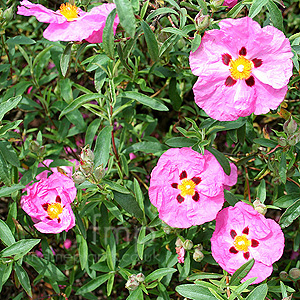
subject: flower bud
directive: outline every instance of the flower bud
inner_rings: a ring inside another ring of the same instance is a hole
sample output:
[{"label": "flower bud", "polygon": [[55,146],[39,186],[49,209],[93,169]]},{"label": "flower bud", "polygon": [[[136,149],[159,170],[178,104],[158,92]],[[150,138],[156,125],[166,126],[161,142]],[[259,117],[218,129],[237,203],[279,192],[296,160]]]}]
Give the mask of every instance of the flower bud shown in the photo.
[{"label": "flower bud", "polygon": [[296,132],[298,125],[296,121],[294,120],[293,119],[291,115],[290,118],[284,123],[283,128],[285,132],[289,135],[290,135]]},{"label": "flower bud", "polygon": [[169,226],[169,225],[164,222],[162,222],[162,228],[165,233],[168,234],[172,233],[173,229],[173,228]]},{"label": "flower bud", "polygon": [[283,137],[279,137],[278,140],[278,144],[283,147],[285,147],[287,144],[287,139]]},{"label": "flower bud", "polygon": [[300,269],[296,268],[292,268],[291,270],[290,268],[289,275],[291,278],[291,279],[296,280],[300,277]]},{"label": "flower bud", "polygon": [[102,163],[101,165],[97,167],[94,171],[94,176],[98,183],[99,181],[100,183],[100,181],[103,177],[105,173],[105,168],[104,170]]},{"label": "flower bud", "polygon": [[86,161],[94,161],[94,154],[91,150],[89,146],[90,145],[86,145],[83,149],[82,147],[81,155],[80,156],[81,160]]},{"label": "flower bud", "polygon": [[129,291],[133,291],[137,289],[140,283],[137,281],[136,276],[137,275],[132,274],[134,275],[130,275],[125,285],[125,286]]},{"label": "flower bud", "polygon": [[254,209],[260,213],[260,214],[265,215],[267,211],[266,204],[265,206],[262,202],[261,204],[261,201],[257,199],[253,202],[254,208]]},{"label": "flower bud", "polygon": [[280,279],[282,280],[286,280],[288,277],[288,273],[284,271],[281,271],[279,275]]},{"label": "flower bud", "polygon": [[38,153],[40,149],[40,144],[36,141],[31,141],[29,145],[29,148],[30,152],[34,153]]},{"label": "flower bud", "polygon": [[197,262],[199,262],[203,260],[204,256],[204,255],[200,249],[201,248],[195,248],[195,252],[193,254],[193,259]]},{"label": "flower bud", "polygon": [[193,242],[190,240],[185,240],[183,244],[183,248],[186,250],[191,250],[193,247]]},{"label": "flower bud", "polygon": [[183,247],[183,243],[181,239],[179,238],[178,237],[175,243],[175,246],[178,247]]},{"label": "flower bud", "polygon": [[195,19],[197,31],[201,31],[204,30],[210,26],[210,22],[211,20],[209,15],[203,15],[203,11],[202,8],[196,16]]},{"label": "flower bud", "polygon": [[220,7],[222,7],[224,0],[214,0],[212,1],[211,2],[211,7],[213,12],[214,12],[218,11]]},{"label": "flower bud", "polygon": [[145,278],[144,274],[143,273],[139,273],[136,275],[136,279],[139,283],[144,282]]},{"label": "flower bud", "polygon": [[298,132],[294,134],[289,137],[287,141],[289,145],[293,146],[299,142],[300,140],[300,132]]},{"label": "flower bud", "polygon": [[85,175],[80,171],[78,169],[72,176],[74,183],[80,184],[84,182],[86,179]]}]

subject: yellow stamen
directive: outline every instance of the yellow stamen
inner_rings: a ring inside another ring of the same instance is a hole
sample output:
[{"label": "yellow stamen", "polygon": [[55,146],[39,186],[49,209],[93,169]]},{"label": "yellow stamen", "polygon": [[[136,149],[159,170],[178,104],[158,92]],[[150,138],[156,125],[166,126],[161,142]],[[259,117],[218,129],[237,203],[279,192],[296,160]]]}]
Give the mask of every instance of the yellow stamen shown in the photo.
[{"label": "yellow stamen", "polygon": [[181,191],[181,196],[184,197],[187,195],[189,195],[193,196],[195,194],[195,190],[194,189],[196,185],[192,180],[188,179],[183,179],[180,185],[178,185],[178,189],[182,190]]},{"label": "yellow stamen", "polygon": [[79,11],[78,7],[75,6],[77,5],[73,5],[69,3],[65,3],[67,4],[61,4],[60,9],[60,13],[67,18],[67,21],[71,21],[75,20],[78,16]]},{"label": "yellow stamen", "polygon": [[58,202],[54,203],[53,203],[48,206],[47,210],[48,216],[52,219],[58,218],[59,215],[63,212],[63,208],[60,203],[56,203]]},{"label": "yellow stamen", "polygon": [[236,80],[241,79],[248,79],[251,75],[252,68],[254,67],[253,62],[247,59],[243,56],[239,56],[236,60],[232,60],[231,58],[229,65],[230,67],[231,77]]},{"label": "yellow stamen", "polygon": [[234,240],[234,246],[236,250],[241,251],[247,252],[248,251],[248,247],[251,245],[251,241],[247,239],[246,235],[244,234],[240,236],[236,236]]}]

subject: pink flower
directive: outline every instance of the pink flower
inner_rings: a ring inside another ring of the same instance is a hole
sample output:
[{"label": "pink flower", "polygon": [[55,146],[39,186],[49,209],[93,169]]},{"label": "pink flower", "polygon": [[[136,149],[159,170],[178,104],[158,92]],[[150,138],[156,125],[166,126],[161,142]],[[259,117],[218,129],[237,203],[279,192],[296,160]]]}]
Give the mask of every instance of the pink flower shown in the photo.
[{"label": "pink flower", "polygon": [[49,178],[44,178],[30,186],[25,187],[27,194],[21,197],[21,208],[30,216],[31,216],[37,230],[44,233],[59,233],[65,230],[66,231],[75,226],[75,217],[70,205],[74,200],[76,196],[76,189],[73,180],[58,172],[49,176]]},{"label": "pink flower", "polygon": [[172,227],[185,228],[195,225],[199,225],[212,220],[216,217],[217,212],[222,208],[224,201],[224,189],[225,185],[231,185],[235,184],[237,179],[235,166],[231,164],[232,171],[230,176],[226,176],[221,166],[213,155],[207,151],[203,155],[189,148],[173,148],[168,150],[161,156],[151,174],[149,193],[150,202],[158,209],[160,219]]},{"label": "pink flower", "polygon": [[224,0],[223,5],[224,6],[229,6],[227,7],[231,8],[237,4],[238,0]]},{"label": "pink flower", "polygon": [[[56,172],[62,173],[59,171],[63,171],[67,177],[72,178],[73,167],[71,166],[61,166],[59,167],[51,168],[51,171],[54,173],[58,173]],[[46,170],[40,173],[36,176],[36,180],[40,180],[43,178],[47,178],[50,171]],[[44,167],[45,165],[48,167],[54,161],[50,159],[47,159],[43,161],[43,165],[42,163],[39,163],[38,167]],[[78,165],[78,161],[74,159],[68,161],[72,162],[75,166]]]},{"label": "pink flower", "polygon": [[176,251],[176,252],[178,255],[178,262],[180,263],[184,263],[185,249],[182,247],[175,247]]},{"label": "pink flower", "polygon": [[199,77],[193,88],[196,103],[212,118],[222,121],[235,120],[253,113],[257,115],[266,113],[271,109],[276,109],[283,100],[287,91],[287,85],[292,74],[293,65],[291,60],[292,54],[289,41],[282,32],[272,26],[261,28],[259,24],[248,17],[237,19],[227,19],[219,22],[220,30],[214,29],[206,32],[199,47],[195,52],[190,54],[190,64],[192,72]]},{"label": "pink flower", "polygon": [[129,153],[129,159],[132,160],[136,158],[136,155],[133,153]]},{"label": "pink flower", "polygon": [[72,241],[70,239],[66,239],[63,244],[63,245],[65,249],[69,249],[72,245]]},{"label": "pink flower", "polygon": [[284,245],[284,235],[279,225],[273,219],[267,219],[259,213],[251,206],[243,202],[239,202],[233,207],[227,207],[219,212],[216,219],[216,228],[211,239],[212,253],[214,258],[224,270],[232,274],[240,267],[250,259],[254,258],[255,262],[251,270],[243,280],[244,281],[250,278],[257,277],[254,283],[259,283],[271,275],[273,269],[272,265],[275,261],[279,260],[283,253]]},{"label": "pink flower", "polygon": [[[40,22],[51,23],[44,32],[43,36],[50,41],[79,41],[86,40],[91,43],[101,43],[103,30],[107,17],[111,11],[115,8],[115,4],[105,4],[92,8],[90,12],[85,12],[76,6],[69,3],[63,4],[60,6],[60,10],[55,12],[39,4],[34,4],[27,0],[23,0],[18,7],[18,14],[26,16],[35,16]],[[114,34],[120,19],[116,16],[113,27]]]}]

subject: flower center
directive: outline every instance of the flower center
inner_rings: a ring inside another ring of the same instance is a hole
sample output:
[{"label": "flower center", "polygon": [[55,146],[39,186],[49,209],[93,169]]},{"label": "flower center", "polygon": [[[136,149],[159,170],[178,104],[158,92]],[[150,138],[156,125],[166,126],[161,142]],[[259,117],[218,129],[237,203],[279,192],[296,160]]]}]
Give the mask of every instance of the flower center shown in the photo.
[{"label": "flower center", "polygon": [[48,206],[47,210],[48,216],[52,219],[58,218],[58,216],[62,213],[63,209],[63,208],[60,203],[56,202],[57,203],[53,203]]},{"label": "flower center", "polygon": [[78,7],[69,3],[65,3],[67,4],[61,4],[60,9],[60,13],[67,18],[67,21],[72,21],[78,17],[78,12],[79,14]]},{"label": "flower center", "polygon": [[233,79],[237,80],[238,79],[248,79],[251,75],[251,71],[254,66],[253,62],[245,58],[245,57],[241,55],[235,60],[233,60],[231,59],[229,64],[230,68],[231,75]]},{"label": "flower center", "polygon": [[247,239],[246,235],[244,234],[240,236],[236,236],[234,239],[234,247],[237,249],[235,250],[247,252],[248,251],[248,247],[251,245],[251,241]]},{"label": "flower center", "polygon": [[182,180],[180,185],[178,185],[178,189],[182,190],[181,191],[181,196],[185,197],[187,195],[191,195],[192,197],[195,193],[195,191],[194,189],[196,185],[196,183],[190,179],[186,179],[186,178]]}]

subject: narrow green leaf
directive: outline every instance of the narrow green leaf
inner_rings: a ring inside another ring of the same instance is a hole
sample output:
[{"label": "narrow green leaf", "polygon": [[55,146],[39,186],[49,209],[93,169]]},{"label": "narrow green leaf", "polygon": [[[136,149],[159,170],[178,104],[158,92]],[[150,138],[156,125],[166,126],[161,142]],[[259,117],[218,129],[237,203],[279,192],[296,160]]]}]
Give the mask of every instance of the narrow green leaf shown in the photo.
[{"label": "narrow green leaf", "polygon": [[192,40],[191,47],[191,51],[194,52],[198,49],[201,43],[201,35],[196,32],[194,35],[194,39]]},{"label": "narrow green leaf", "polygon": [[137,251],[139,256],[141,260],[143,260],[143,256],[145,244],[140,242],[142,241],[141,240],[145,238],[146,227],[144,226],[142,226],[138,236],[137,245]]},{"label": "narrow green leaf", "polygon": [[112,255],[110,248],[109,244],[108,246],[107,244],[106,254],[107,264],[110,270],[113,271],[114,271],[115,267],[113,262]]},{"label": "narrow green leaf", "polygon": [[82,95],[77,98],[68,105],[61,113],[59,117],[60,120],[61,118],[61,117],[71,112],[80,107],[86,103],[93,100],[97,99],[101,97],[100,94],[94,93],[96,94],[88,94]]},{"label": "narrow green leaf", "polygon": [[194,284],[186,284],[178,286],[177,285],[176,290],[177,292],[184,297],[186,297],[195,300],[216,300],[216,299],[207,288],[202,287]]},{"label": "narrow green leaf", "polygon": [[119,97],[124,97],[135,100],[155,110],[162,111],[168,111],[169,109],[162,103],[154,98],[152,98],[143,94],[136,92],[132,91],[128,91],[120,94]]},{"label": "narrow green leaf", "polygon": [[135,152],[139,151],[147,153],[154,153],[152,154],[160,153],[168,149],[168,147],[164,145],[157,142],[149,142],[143,141],[145,142],[140,142],[132,145],[127,148],[124,152],[127,153],[131,153],[131,152],[135,153]]},{"label": "narrow green leaf", "polygon": [[282,281],[280,281],[280,286],[283,299],[284,298],[288,296],[287,294],[287,290],[286,287]]},{"label": "narrow green leaf", "polygon": [[28,296],[32,297],[31,287],[29,277],[27,273],[23,268],[22,266],[17,263],[15,263],[14,268],[15,271],[19,281],[20,281],[21,284],[25,291],[28,295]]},{"label": "narrow green leaf", "polygon": [[281,216],[279,223],[282,229],[283,228],[288,227],[289,225],[293,223],[293,221],[299,217],[300,215],[300,199],[299,199],[286,209],[286,210]]},{"label": "narrow green leaf", "polygon": [[155,35],[148,24],[144,21],[142,19],[141,24],[142,30],[143,30],[146,41],[150,56],[153,61],[158,61],[159,57],[158,52],[159,52],[158,48],[158,44]]},{"label": "narrow green leaf", "polygon": [[61,56],[60,61],[60,66],[62,74],[65,77],[69,68],[70,63],[71,59],[71,51],[73,43],[68,43],[64,51]]},{"label": "narrow green leaf", "polygon": [[169,96],[173,106],[174,110],[179,111],[180,108],[182,104],[182,100],[183,101],[178,92],[177,87],[177,81],[175,77],[172,77],[169,84]]},{"label": "narrow green leaf", "polygon": [[234,289],[232,289],[232,292],[228,300],[235,300],[237,296],[238,297],[243,291],[245,291],[246,288],[258,278],[256,277],[254,278],[250,278],[248,279],[244,282],[238,286]]},{"label": "narrow green leaf", "polygon": [[12,38],[7,39],[6,43],[13,46],[18,45],[29,45],[37,43],[32,39],[22,35],[20,36],[16,36]]},{"label": "narrow green leaf", "polygon": [[0,257],[8,257],[16,255],[15,256],[15,260],[19,259],[20,258],[26,254],[35,246],[42,240],[38,239],[22,239],[24,240],[20,240],[12,244],[8,247],[4,249],[0,252]]},{"label": "narrow green leaf", "polygon": [[10,143],[6,141],[0,141],[0,151],[1,151],[3,156],[6,160],[7,162],[16,167],[18,167],[20,166],[19,159],[15,151]]},{"label": "narrow green leaf", "polygon": [[155,18],[156,16],[168,14],[173,14],[178,15],[178,11],[177,13],[174,9],[166,7],[161,7],[163,8],[159,8],[155,10],[147,16],[147,17],[146,21],[148,22]]},{"label": "narrow green leaf", "polygon": [[235,18],[239,13],[245,6],[246,5],[242,2],[237,3],[229,12],[228,11],[227,17],[231,18]]},{"label": "narrow green leaf", "polygon": [[211,154],[213,154],[218,161],[222,167],[224,171],[227,175],[230,175],[231,171],[231,168],[228,160],[223,153],[222,153],[215,149],[211,147],[207,149]]},{"label": "narrow green leaf", "polygon": [[177,270],[174,268],[161,268],[154,271],[147,276],[146,275],[145,282],[147,282],[148,283],[152,281],[156,280],[165,276],[169,274],[172,274],[176,272]]},{"label": "narrow green leaf", "polygon": [[2,289],[3,286],[6,282],[10,276],[10,275],[12,271],[13,264],[12,262],[8,264],[0,264],[0,294]]},{"label": "narrow green leaf", "polygon": [[118,18],[119,16],[120,23],[130,37],[134,37],[136,28],[136,22],[132,6],[130,1],[128,0],[115,0],[114,2],[116,6],[117,10]]},{"label": "narrow green leaf", "polygon": [[110,150],[111,146],[111,141],[112,137],[111,136],[113,128],[112,126],[107,126],[102,129],[97,138],[95,147],[94,152],[95,158],[94,162],[95,166],[96,167],[102,164],[103,168],[105,168],[107,164],[109,157]]},{"label": "narrow green leaf", "polygon": [[274,201],[273,205],[282,208],[287,208],[293,204],[296,201],[300,199],[300,193],[290,193],[292,194],[284,195]]},{"label": "narrow green leaf", "polygon": [[224,196],[227,202],[232,206],[233,206],[238,202],[239,202],[238,198],[235,197],[234,194],[233,194],[229,191],[225,189],[224,190]]},{"label": "narrow green leaf", "polygon": [[165,141],[166,145],[170,146],[171,147],[191,147],[197,143],[198,141],[197,139],[182,137],[174,137]]},{"label": "narrow green leaf", "polygon": [[77,290],[76,295],[80,295],[88,293],[94,290],[100,286],[109,279],[109,278],[111,274],[108,273],[97,277],[93,279],[81,287]]},{"label": "narrow green leaf", "polygon": [[81,235],[80,237],[79,254],[79,258],[82,271],[84,269],[87,263],[88,259],[88,248],[86,239],[84,239]]},{"label": "narrow green leaf", "polygon": [[1,103],[0,104],[0,122],[3,119],[4,115],[18,105],[21,100],[22,100],[22,96],[16,96],[18,97],[13,97],[8,99],[8,100]]},{"label": "narrow green leaf", "polygon": [[8,123],[3,126],[0,125],[0,136],[6,134],[7,131],[15,129],[24,121],[22,120],[16,120],[18,121],[10,122]]},{"label": "narrow green leaf", "polygon": [[270,0],[254,0],[250,8],[249,12],[249,16],[250,18],[254,18],[257,14],[259,14],[263,6],[265,6],[268,2]]},{"label": "narrow green leaf", "polygon": [[6,223],[2,220],[0,218],[0,238],[3,243],[7,246],[10,246],[15,243],[15,239],[10,229]]},{"label": "narrow green leaf", "polygon": [[115,275],[111,273],[109,278],[107,282],[107,296],[110,296],[113,288],[114,281]]},{"label": "narrow green leaf", "polygon": [[251,259],[239,268],[232,276],[229,284],[232,286],[237,286],[240,282],[249,272],[253,266],[254,264],[254,259]]},{"label": "narrow green leaf", "polygon": [[278,143],[272,140],[263,138],[256,138],[258,139],[254,139],[253,141],[258,144],[264,147],[268,147],[273,148],[277,146],[278,144]]},{"label": "narrow green leaf", "polygon": [[278,7],[274,2],[275,1],[269,0],[267,4],[267,8],[270,14],[271,19],[274,26],[275,27],[282,31],[283,31],[283,19],[281,10]]},{"label": "narrow green leaf", "polygon": [[20,184],[16,184],[8,187],[6,186],[1,187],[0,190],[0,197],[6,197],[11,195],[12,193],[21,189],[24,189],[26,186]]},{"label": "narrow green leaf", "polygon": [[286,162],[286,152],[283,152],[280,159],[279,168],[279,175],[282,182],[283,183],[285,184],[286,182],[286,173],[287,169]]},{"label": "narrow green leaf", "polygon": [[248,297],[244,300],[264,300],[266,296],[268,291],[268,287],[267,284],[262,284],[258,286],[247,296]]},{"label": "narrow green leaf", "polygon": [[131,292],[129,296],[125,299],[128,300],[142,300],[144,299],[142,289],[140,288],[137,289]]},{"label": "narrow green leaf", "polygon": [[257,196],[262,203],[264,203],[264,202],[266,198],[266,184],[264,179],[262,179],[258,187],[257,192]]},{"label": "narrow green leaf", "polygon": [[116,9],[113,9],[109,14],[106,20],[105,26],[103,30],[102,41],[103,48],[108,57],[110,57],[112,60],[114,57],[114,34],[113,30],[115,19],[116,13]]}]

